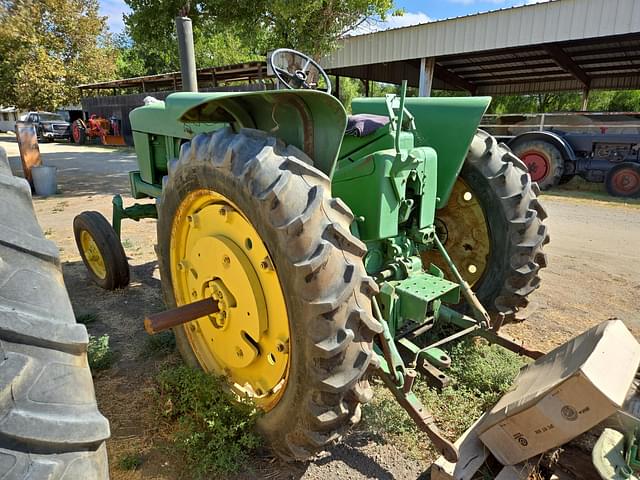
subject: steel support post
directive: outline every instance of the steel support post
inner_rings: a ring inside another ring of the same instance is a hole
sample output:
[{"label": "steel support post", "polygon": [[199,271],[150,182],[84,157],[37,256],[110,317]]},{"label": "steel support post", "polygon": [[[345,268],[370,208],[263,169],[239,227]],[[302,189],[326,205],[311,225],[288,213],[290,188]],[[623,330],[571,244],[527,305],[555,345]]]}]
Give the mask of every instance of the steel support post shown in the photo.
[{"label": "steel support post", "polygon": [[433,77],[435,66],[435,57],[430,57],[428,58],[421,58],[420,68],[419,75],[419,96],[424,97],[429,97],[431,94],[432,85],[433,81]]}]

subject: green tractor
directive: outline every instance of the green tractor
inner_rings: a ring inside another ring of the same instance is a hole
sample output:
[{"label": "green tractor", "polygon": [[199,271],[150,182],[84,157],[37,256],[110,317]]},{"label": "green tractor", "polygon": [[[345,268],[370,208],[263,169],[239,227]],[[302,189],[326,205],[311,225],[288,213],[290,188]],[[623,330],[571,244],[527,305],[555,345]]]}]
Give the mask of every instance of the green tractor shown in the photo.
[{"label": "green tractor", "polygon": [[539,284],[539,270],[547,265],[542,247],[550,240],[543,222],[546,214],[537,199],[538,189],[523,163],[505,147],[477,128],[491,98],[406,98],[406,82],[400,95],[353,100],[351,117],[331,94],[329,77],[312,59],[296,51],[280,49],[271,56],[271,67],[285,89],[254,92],[176,93],[130,112],[139,170],[130,173],[132,197],[157,199],[155,204],[123,206],[121,197],[115,196],[112,224],[95,212],[84,212],[73,221],[78,247],[93,279],[104,288],[125,287],[130,273],[119,237],[121,219],[157,218],[157,253],[167,311],[144,320],[149,332],[173,328],[182,357],[189,364],[225,378],[232,391],[251,398],[262,411],[258,426],[274,450],[283,458],[302,460],[336,440],[361,418],[361,405],[372,398],[369,375],[379,376],[447,460],[457,460],[456,447],[439,433],[433,418],[411,391],[418,371],[435,382],[444,382],[451,359],[441,347],[465,335],[481,336],[518,352],[537,356],[497,332],[502,323],[512,321]]}]

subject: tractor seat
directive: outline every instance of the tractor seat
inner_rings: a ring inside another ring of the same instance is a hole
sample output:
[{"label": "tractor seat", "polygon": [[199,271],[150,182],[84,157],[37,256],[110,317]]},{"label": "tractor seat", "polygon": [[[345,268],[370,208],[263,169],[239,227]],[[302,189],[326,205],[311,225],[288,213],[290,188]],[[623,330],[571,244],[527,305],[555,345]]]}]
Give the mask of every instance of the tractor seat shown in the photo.
[{"label": "tractor seat", "polygon": [[389,118],[385,116],[370,114],[357,114],[348,116],[347,125],[345,133],[347,135],[359,137],[364,137],[370,135],[379,129],[385,126],[389,123]]}]

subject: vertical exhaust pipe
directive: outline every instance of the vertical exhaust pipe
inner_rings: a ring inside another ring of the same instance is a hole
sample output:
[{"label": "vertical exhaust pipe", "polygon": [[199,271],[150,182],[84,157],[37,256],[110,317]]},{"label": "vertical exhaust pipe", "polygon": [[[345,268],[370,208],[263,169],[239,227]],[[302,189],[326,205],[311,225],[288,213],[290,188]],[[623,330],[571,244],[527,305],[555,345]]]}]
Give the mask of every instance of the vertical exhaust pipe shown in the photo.
[{"label": "vertical exhaust pipe", "polygon": [[185,16],[179,16],[175,18],[181,68],[182,88],[183,91],[194,92],[198,92],[193,36],[192,24],[191,19]]}]

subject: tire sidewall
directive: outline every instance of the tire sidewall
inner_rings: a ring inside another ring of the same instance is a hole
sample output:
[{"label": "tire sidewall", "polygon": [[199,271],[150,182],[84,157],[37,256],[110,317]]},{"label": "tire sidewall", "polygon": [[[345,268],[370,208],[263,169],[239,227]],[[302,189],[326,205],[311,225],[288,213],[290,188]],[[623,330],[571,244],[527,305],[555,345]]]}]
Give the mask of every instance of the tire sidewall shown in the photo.
[{"label": "tire sidewall", "polygon": [[[240,182],[225,169],[217,168],[207,162],[198,162],[197,166],[187,165],[178,167],[163,190],[162,207],[158,223],[159,265],[163,293],[167,306],[171,308],[176,306],[175,296],[172,283],[170,266],[161,259],[170,259],[170,245],[172,221],[164,219],[173,219],[180,205],[187,195],[196,189],[206,189],[214,191],[232,199],[258,233],[266,247],[274,263],[284,297],[288,315],[290,332],[289,343],[289,367],[288,378],[284,393],[274,407],[259,418],[258,427],[264,432],[270,432],[275,430],[286,422],[292,422],[296,412],[300,409],[306,393],[305,384],[309,373],[307,369],[311,367],[309,353],[311,333],[302,313],[307,307],[300,296],[295,293],[299,291],[298,276],[290,263],[282,260],[287,257],[286,246],[278,242],[268,220],[268,212],[266,208],[255,208],[258,204]],[[177,346],[186,363],[197,368],[201,368],[197,358],[193,351],[183,327],[174,328]]]}]

